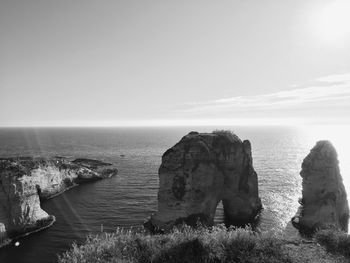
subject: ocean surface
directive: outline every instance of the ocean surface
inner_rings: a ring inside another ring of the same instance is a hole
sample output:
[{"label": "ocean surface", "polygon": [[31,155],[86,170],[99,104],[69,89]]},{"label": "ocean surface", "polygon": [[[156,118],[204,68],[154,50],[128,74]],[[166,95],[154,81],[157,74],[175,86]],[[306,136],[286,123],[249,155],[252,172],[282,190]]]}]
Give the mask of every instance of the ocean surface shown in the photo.
[{"label": "ocean surface", "polygon": [[[58,254],[70,248],[73,242],[82,243],[89,234],[95,235],[103,231],[113,231],[118,227],[140,227],[146,218],[157,209],[158,171],[162,154],[190,131],[209,132],[217,128],[233,130],[241,139],[249,139],[252,144],[253,163],[258,175],[260,196],[264,207],[258,227],[261,231],[285,231],[290,219],[298,209],[298,199],[301,195],[301,178],[299,174],[302,161],[318,140],[327,139],[333,143],[338,152],[342,176],[348,193],[350,193],[350,126],[345,126],[273,127],[193,127],[139,128],[0,128],[0,157],[19,156],[49,156],[86,157],[115,163],[119,171],[118,176],[100,181],[76,187],[42,204],[42,208],[50,214],[55,215],[57,220],[51,228],[19,240],[20,244],[17,248],[13,243],[6,247],[0,249],[0,263],[43,262],[55,262]],[[220,204],[216,214],[216,223],[223,223],[223,210]]]}]

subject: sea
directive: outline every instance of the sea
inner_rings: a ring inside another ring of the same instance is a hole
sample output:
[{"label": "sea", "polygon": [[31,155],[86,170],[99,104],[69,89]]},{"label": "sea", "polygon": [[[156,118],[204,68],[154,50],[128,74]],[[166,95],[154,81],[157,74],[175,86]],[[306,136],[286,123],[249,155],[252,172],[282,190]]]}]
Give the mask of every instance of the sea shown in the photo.
[{"label": "sea", "polygon": [[[260,126],[183,127],[117,128],[0,128],[0,157],[23,156],[64,156],[74,158],[91,158],[117,164],[119,174],[115,177],[75,187],[54,198],[42,203],[42,208],[50,214],[55,215],[56,221],[52,227],[18,240],[7,246],[0,249],[0,263],[24,263],[57,262],[57,255],[71,248],[73,243],[82,244],[88,235],[96,235],[102,232],[112,232],[119,228],[140,228],[145,220],[157,210],[158,171],[163,153],[191,131],[208,132],[218,129],[231,130],[243,140],[248,138],[252,145],[253,164],[258,176],[260,196],[264,207],[258,225],[259,231],[270,231],[286,233],[290,230],[290,218],[295,215],[299,205],[298,200],[301,195],[301,178],[299,174],[302,161],[318,140],[330,140],[337,149],[341,172],[347,192],[350,193],[350,126],[300,126],[296,127]],[[220,203],[216,212],[215,223],[219,224],[224,222],[222,205]],[[18,241],[19,245],[14,245]]]}]

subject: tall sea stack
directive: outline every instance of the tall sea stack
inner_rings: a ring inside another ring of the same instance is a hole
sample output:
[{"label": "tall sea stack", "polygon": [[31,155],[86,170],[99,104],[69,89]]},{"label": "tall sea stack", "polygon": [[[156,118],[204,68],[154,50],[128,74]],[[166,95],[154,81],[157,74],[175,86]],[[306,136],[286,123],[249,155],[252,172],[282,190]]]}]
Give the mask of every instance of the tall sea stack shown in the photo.
[{"label": "tall sea stack", "polygon": [[299,214],[292,219],[292,224],[303,233],[312,233],[319,229],[328,228],[330,227],[345,231],[348,229],[349,211],[347,196],[343,183],[339,168],[336,150],[329,141],[319,141],[304,160],[302,164],[302,169],[300,174],[302,178],[302,199],[300,200],[301,206],[299,210]]},{"label": "tall sea stack", "polygon": [[153,231],[168,231],[175,225],[183,223],[195,225],[199,222],[208,225],[213,224],[216,208],[219,202],[223,202],[226,220],[235,224],[243,224],[253,222],[262,206],[258,193],[258,184],[257,175],[252,165],[251,146],[249,141],[242,141],[235,135],[230,132],[222,131],[221,132],[205,133],[192,132],[185,136],[174,146],[166,151],[162,157],[162,163],[159,170],[158,212],[154,214],[145,226]]}]

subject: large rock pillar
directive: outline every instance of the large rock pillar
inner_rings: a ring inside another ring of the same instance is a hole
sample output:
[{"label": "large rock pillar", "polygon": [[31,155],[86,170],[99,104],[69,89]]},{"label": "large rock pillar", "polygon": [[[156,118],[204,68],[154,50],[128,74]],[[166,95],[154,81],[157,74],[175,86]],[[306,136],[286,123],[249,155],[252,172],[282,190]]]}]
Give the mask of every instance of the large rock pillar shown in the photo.
[{"label": "large rock pillar", "polygon": [[248,223],[254,220],[262,206],[258,193],[258,185],[257,176],[252,165],[251,148],[249,141],[242,142],[235,134],[224,132],[204,133],[191,132],[180,140],[181,141],[164,153],[159,171],[158,213],[153,214],[145,226],[155,231],[167,231],[177,224],[185,222],[190,225],[194,225],[200,222],[207,225],[213,224],[216,208],[219,202],[223,201],[226,219],[234,223]]},{"label": "large rock pillar", "polygon": [[319,141],[303,161],[302,165],[302,169],[300,174],[303,179],[302,184],[302,197],[300,201],[301,206],[296,216],[291,219],[294,226],[304,233],[312,233],[318,229],[326,228],[330,227],[345,231],[348,229],[349,209],[346,192],[343,183],[339,168],[336,150],[329,141]]}]

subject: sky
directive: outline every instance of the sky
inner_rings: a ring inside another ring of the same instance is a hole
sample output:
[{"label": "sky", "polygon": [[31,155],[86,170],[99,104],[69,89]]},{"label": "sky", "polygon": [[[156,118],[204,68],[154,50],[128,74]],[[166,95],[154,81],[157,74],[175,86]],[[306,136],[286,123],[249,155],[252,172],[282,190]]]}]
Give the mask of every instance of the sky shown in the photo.
[{"label": "sky", "polygon": [[350,124],[350,4],[349,0],[250,0],[213,1],[197,0],[157,0],[94,1],[90,0],[0,0],[0,126],[128,126],[230,124],[234,125]]}]

